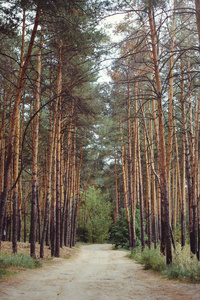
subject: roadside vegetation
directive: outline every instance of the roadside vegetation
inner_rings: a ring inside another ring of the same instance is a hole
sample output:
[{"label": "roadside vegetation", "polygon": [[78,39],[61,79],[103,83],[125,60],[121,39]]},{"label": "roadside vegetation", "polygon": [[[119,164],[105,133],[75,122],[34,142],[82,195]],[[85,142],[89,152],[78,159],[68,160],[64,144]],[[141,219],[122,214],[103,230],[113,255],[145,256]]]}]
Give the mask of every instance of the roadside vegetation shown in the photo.
[{"label": "roadside vegetation", "polygon": [[[156,272],[160,274],[169,279],[173,279],[193,283],[200,283],[200,263],[197,259],[190,251],[189,238],[187,238],[188,242],[184,248],[181,248],[181,233],[179,224],[174,230],[174,236],[176,247],[176,251],[174,251],[173,256],[174,257],[173,261],[170,265],[166,265],[166,257],[160,251],[160,247],[154,248],[152,246],[150,250],[147,246],[142,252],[141,249],[141,239],[140,222],[140,218],[139,209],[136,209],[136,248],[130,252],[127,256],[132,259],[143,265],[146,270],[151,270]],[[124,210],[117,220],[117,224],[112,226],[111,233],[111,242],[113,245],[113,249],[118,250],[122,249],[127,250],[129,249],[128,227],[125,212]],[[147,236],[145,236],[145,240],[147,244]]]},{"label": "roadside vegetation", "polygon": [[166,265],[165,261],[166,259],[164,255],[160,253],[160,248],[152,249],[146,248],[142,253],[140,247],[137,248],[128,255],[128,257],[133,259],[144,266],[146,270],[152,270],[161,274],[165,277],[169,279],[173,279],[193,283],[200,283],[200,263],[195,256],[190,253],[189,245],[185,246],[182,250],[179,243],[175,252],[173,257],[174,257],[173,261],[170,265]]},{"label": "roadside vegetation", "polygon": [[2,253],[0,256],[0,279],[2,279],[4,275],[5,276],[11,275],[16,273],[15,268],[20,267],[27,269],[32,269],[42,267],[42,263],[37,259],[33,259],[33,258],[27,255],[22,253],[18,254],[16,253],[11,255],[5,254],[7,253]]}]

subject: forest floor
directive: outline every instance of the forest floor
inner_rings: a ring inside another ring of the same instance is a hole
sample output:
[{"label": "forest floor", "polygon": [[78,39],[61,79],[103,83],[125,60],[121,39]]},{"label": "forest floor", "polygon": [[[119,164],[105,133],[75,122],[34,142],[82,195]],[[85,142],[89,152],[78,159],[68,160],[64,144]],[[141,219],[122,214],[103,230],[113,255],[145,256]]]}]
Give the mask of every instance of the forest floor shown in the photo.
[{"label": "forest floor", "polygon": [[0,282],[0,300],[18,300],[31,299],[38,300],[42,299],[83,300],[105,300],[148,299],[160,299],[164,300],[175,299],[187,300],[194,299],[200,299],[200,284],[188,284],[164,279],[160,276],[150,271],[144,270],[142,266],[131,260],[126,257],[126,252],[122,251],[115,251],[111,249],[111,245],[94,245],[81,246],[68,260],[61,258],[57,259],[57,263],[51,265],[46,265],[42,268],[33,270],[25,270],[10,278]]},{"label": "forest floor", "polygon": [[[67,258],[77,253],[77,248],[76,248],[62,247],[64,248],[60,248],[60,257],[63,258]],[[30,255],[30,243],[17,242],[17,252],[19,253],[23,253],[29,255]],[[12,254],[12,244],[13,243],[5,241],[7,242],[1,242],[1,252],[3,253]],[[49,260],[51,257],[51,251],[49,246],[44,246],[44,260]],[[36,244],[36,258],[39,258],[40,256],[40,245],[38,244]]]}]

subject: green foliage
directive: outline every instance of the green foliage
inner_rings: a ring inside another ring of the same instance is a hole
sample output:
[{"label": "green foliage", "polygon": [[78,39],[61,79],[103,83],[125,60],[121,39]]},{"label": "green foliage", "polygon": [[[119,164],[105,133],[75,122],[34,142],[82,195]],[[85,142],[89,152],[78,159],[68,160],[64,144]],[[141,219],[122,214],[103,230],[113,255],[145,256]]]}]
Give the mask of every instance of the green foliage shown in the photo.
[{"label": "green foliage", "polygon": [[174,239],[176,243],[181,243],[181,224],[179,224],[174,228],[173,233]]},{"label": "green foliage", "polygon": [[160,273],[166,277],[170,279],[177,279],[182,281],[186,281],[194,283],[200,283],[200,263],[195,256],[191,256],[190,251],[189,245],[188,245],[182,249],[180,243],[177,247],[176,252],[173,257],[173,261],[170,265],[166,265],[166,260],[165,256],[161,254],[159,249],[151,249],[145,248],[145,250],[139,254],[138,251],[129,253],[128,257],[133,259],[144,265],[146,269],[150,269]]},{"label": "green foliage", "polygon": [[149,248],[145,248],[140,257],[137,261],[145,266],[145,269],[151,269],[155,271],[159,271],[160,272],[166,269],[166,260],[165,256],[161,254],[158,248],[149,250]]},{"label": "green foliage", "polygon": [[[117,219],[117,224],[112,226],[111,233],[111,237],[110,239],[113,244],[114,244],[116,250],[117,249],[120,247],[125,249],[129,249],[129,245],[128,228],[127,219],[125,211],[123,208],[122,213]],[[136,241],[136,246],[140,246],[141,244],[141,237],[140,218],[140,212],[138,208],[136,208],[135,221]]]},{"label": "green foliage", "polygon": [[164,270],[163,274],[172,279],[177,279],[181,280],[185,279],[189,281],[194,283],[196,282],[200,283],[200,263],[194,255],[193,257],[190,253],[190,249],[189,245],[188,245],[181,250],[181,246],[179,244],[177,248],[177,250],[174,256],[173,261],[171,265],[167,266],[166,270]]},{"label": "green foliage", "polygon": [[129,245],[128,230],[127,219],[125,213],[125,211],[123,211],[122,215],[119,215],[118,219],[117,217],[117,224],[112,226],[111,231],[111,237],[110,237],[112,244],[114,244],[115,249],[117,249],[120,247],[125,249],[129,249]]},{"label": "green foliage", "polygon": [[127,254],[127,257],[137,261],[139,261],[139,260],[141,256],[141,247],[137,247],[133,249]]},{"label": "green foliage", "polygon": [[[181,220],[179,220],[179,222],[175,228],[173,230],[173,234],[175,242],[176,243],[181,244]],[[189,225],[188,220],[189,220],[187,216],[186,229],[186,243],[190,244],[188,243],[190,243],[189,230]]]},{"label": "green foliage", "polygon": [[[82,203],[82,207],[80,209],[80,213],[84,218],[84,220],[79,220],[78,227],[78,237],[80,241],[96,243],[102,243],[109,239],[109,230],[112,223],[111,212],[112,211],[110,202],[105,202],[103,197],[99,189],[97,189],[92,185],[87,192],[86,201]],[[83,224],[85,219],[85,225]]]},{"label": "green foliage", "polygon": [[8,276],[16,273],[17,272],[12,272],[7,270],[1,269],[0,270],[0,278],[1,280],[4,276]]},{"label": "green foliage", "polygon": [[40,261],[22,253],[20,254],[14,254],[10,255],[6,254],[1,254],[0,257],[0,268],[3,269],[11,267],[23,267],[29,269],[38,268],[36,267],[41,267],[42,265]]}]

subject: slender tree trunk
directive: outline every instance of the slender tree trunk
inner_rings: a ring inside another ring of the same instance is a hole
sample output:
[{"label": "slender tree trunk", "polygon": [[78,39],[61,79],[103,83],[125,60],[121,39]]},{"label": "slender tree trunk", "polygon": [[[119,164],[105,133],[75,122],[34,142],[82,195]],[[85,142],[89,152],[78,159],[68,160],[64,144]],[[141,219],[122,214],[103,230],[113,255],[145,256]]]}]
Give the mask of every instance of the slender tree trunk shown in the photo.
[{"label": "slender tree trunk", "polygon": [[28,206],[28,189],[29,185],[27,181],[25,183],[25,191],[24,206],[24,243],[26,243],[27,233],[27,222]]},{"label": "slender tree trunk", "polygon": [[183,146],[182,165],[182,197],[181,214],[181,243],[182,249],[185,245],[186,241],[186,206],[185,189],[186,184],[185,175],[186,162],[185,155],[186,150],[185,148],[185,144],[183,140]]},{"label": "slender tree trunk", "polygon": [[62,224],[64,239],[64,244],[65,246],[69,246],[68,242],[66,242],[70,240],[68,238],[70,234],[69,228],[70,220],[70,213],[69,215],[70,209],[69,205],[70,205],[69,201],[70,197],[69,198],[70,188],[70,179],[71,165],[70,160],[71,162],[72,141],[72,130],[74,110],[74,101],[72,101],[72,106],[70,114],[69,127],[67,138],[67,150],[66,161],[66,165],[65,169],[66,169],[65,175],[64,192],[64,202],[62,216]]},{"label": "slender tree trunk", "polygon": [[130,221],[131,233],[131,248],[135,248],[136,246],[135,227],[135,211],[134,207],[135,207],[133,192],[134,183],[133,180],[133,165],[132,146],[132,139],[131,120],[131,115],[130,96],[130,83],[128,77],[128,73],[127,76],[127,109],[128,129],[128,156],[129,170],[127,178],[129,177],[129,198],[131,209],[131,217]]},{"label": "slender tree trunk", "polygon": [[76,202],[75,213],[74,224],[75,222],[74,229],[74,237],[73,244],[74,246],[76,242],[77,226],[77,221],[78,207],[80,199],[80,184],[81,170],[82,160],[83,152],[83,148],[81,145],[81,149],[80,160],[78,170],[77,178],[76,183],[77,181],[76,188]]},{"label": "slender tree trunk", "polygon": [[145,246],[145,239],[144,222],[144,206],[143,189],[143,181],[142,176],[141,159],[140,141],[140,136],[139,129],[138,127],[137,138],[137,154],[138,168],[138,172],[139,190],[139,197],[140,209],[140,213],[141,231],[141,247],[142,251],[144,250]]},{"label": "slender tree trunk", "polygon": [[119,116],[119,122],[121,137],[121,156],[122,174],[123,178],[124,196],[124,200],[126,212],[127,221],[128,225],[129,245],[129,247],[132,247],[131,230],[130,223],[130,219],[128,203],[128,199],[127,194],[128,194],[127,187],[127,182],[125,164],[125,159],[124,161],[125,156],[125,152],[123,143],[122,132],[121,123],[121,119]]},{"label": "slender tree trunk", "polygon": [[60,167],[61,161],[61,102],[62,82],[62,42],[61,40],[59,47],[59,65],[57,83],[57,94],[58,100],[57,98],[58,104],[57,120],[56,127],[56,161],[56,244],[55,255],[56,257],[60,257],[60,238],[61,212],[61,205],[60,184],[60,173],[61,165]]},{"label": "slender tree trunk", "polygon": [[191,252],[195,254],[196,252],[194,240],[193,223],[194,220],[192,219],[194,218],[193,213],[193,197],[192,180],[191,171],[190,160],[189,149],[187,131],[186,116],[185,109],[184,90],[184,78],[183,69],[182,71],[182,75],[181,92],[181,96],[182,114],[183,134],[184,141],[184,145],[186,161],[186,170],[188,189],[189,211],[189,220],[190,240],[190,246]]},{"label": "slender tree trunk", "polygon": [[[16,125],[15,129],[14,148],[14,152],[13,159],[14,163],[13,176],[14,182],[16,182],[18,176],[19,168],[19,152],[20,132],[20,108],[18,104],[16,111],[16,121],[15,125]],[[13,252],[16,253],[17,251],[17,243],[18,223],[18,183],[16,183],[14,188],[13,191],[13,229],[12,242]],[[24,55],[25,35],[25,10],[23,13],[23,18],[22,39],[21,54],[20,63],[19,78],[21,77],[22,73]]]},{"label": "slender tree trunk", "polygon": [[31,211],[31,221],[30,244],[31,242],[30,253],[31,257],[36,257],[35,248],[35,244],[37,239],[36,235],[37,225],[37,219],[36,208],[38,208],[39,233],[39,241],[40,243],[41,233],[41,224],[40,205],[39,201],[38,172],[38,156],[39,134],[39,113],[37,113],[39,110],[40,106],[40,96],[41,90],[40,92],[41,70],[41,64],[42,42],[42,34],[41,37],[37,58],[37,76],[35,88],[36,90],[35,98],[34,113],[36,113],[36,114],[33,121],[33,155],[32,178],[32,188]]},{"label": "slender tree trunk", "polygon": [[146,172],[146,223],[148,240],[148,244],[149,250],[151,247],[152,232],[151,227],[151,190],[150,186],[151,186],[149,163],[150,162],[147,147],[147,138],[148,134],[147,129],[146,118],[144,109],[145,105],[144,100],[141,106],[141,109],[143,117],[143,123],[144,145],[145,160]]},{"label": "slender tree trunk", "polygon": [[114,147],[114,151],[115,165],[115,209],[114,220],[115,224],[117,224],[117,220],[119,215],[119,209],[118,194],[118,183],[117,168],[116,154],[116,150]]},{"label": "slender tree trunk", "polygon": [[[53,161],[53,153],[55,145],[55,130],[56,122],[54,119],[53,128],[52,127],[52,117],[50,117],[49,126],[49,133],[50,131],[49,140],[49,158],[48,167],[47,182],[47,186],[46,201],[44,219],[44,223],[41,241],[40,248],[40,257],[43,258],[44,256],[44,241],[46,236],[49,223],[50,208],[51,188],[52,171]],[[55,109],[55,115],[57,112],[58,100],[57,102],[56,100]],[[50,87],[52,84],[52,73],[50,73]],[[50,89],[50,100],[52,97],[51,86]],[[51,116],[51,111],[50,114]]]},{"label": "slender tree trunk", "polygon": [[70,245],[70,249],[73,245],[74,238],[75,220],[75,210],[77,198],[76,200],[76,130],[75,125],[74,123],[73,134],[73,142],[72,159],[72,195],[72,206],[71,223],[71,228]]},{"label": "slender tree trunk", "polygon": [[[173,78],[174,58],[174,49],[175,29],[175,8],[176,0],[174,0],[174,6],[172,20],[172,24],[171,43],[171,52],[170,65],[169,84],[169,95],[168,114],[168,140],[167,159],[167,178],[168,182],[169,198],[169,205],[170,211],[172,211],[171,206],[171,160],[172,152],[173,132]],[[171,218],[171,213],[170,215],[170,220]]]},{"label": "slender tree trunk", "polygon": [[21,97],[21,93],[23,88],[24,82],[26,75],[26,71],[27,71],[30,60],[30,58],[32,51],[37,30],[39,22],[41,9],[40,4],[39,4],[37,8],[37,10],[33,29],[26,57],[21,73],[19,74],[15,99],[12,116],[10,129],[8,135],[7,156],[6,162],[5,164],[4,185],[3,190],[1,195],[0,208],[0,242],[1,244],[2,236],[2,229],[5,210],[8,194],[10,179],[10,169],[12,160],[13,152],[13,144],[15,132],[17,121],[17,116]]},{"label": "slender tree trunk", "polygon": [[162,237],[161,250],[166,249],[166,263],[169,264],[172,262],[171,241],[170,219],[169,212],[169,208],[168,187],[166,169],[166,154],[164,128],[163,112],[162,101],[162,90],[159,69],[157,53],[158,51],[155,38],[156,34],[154,15],[153,9],[151,6],[149,9],[149,22],[151,33],[151,37],[153,57],[154,67],[156,86],[156,90],[158,107],[159,129],[159,137],[160,141],[159,154],[158,152],[159,158],[160,176],[161,198],[161,215]]},{"label": "slender tree trunk", "polygon": [[55,256],[55,210],[56,192],[56,148],[55,141],[53,141],[54,146],[53,149],[52,166],[52,193],[51,210],[50,228],[51,234],[51,256]]}]

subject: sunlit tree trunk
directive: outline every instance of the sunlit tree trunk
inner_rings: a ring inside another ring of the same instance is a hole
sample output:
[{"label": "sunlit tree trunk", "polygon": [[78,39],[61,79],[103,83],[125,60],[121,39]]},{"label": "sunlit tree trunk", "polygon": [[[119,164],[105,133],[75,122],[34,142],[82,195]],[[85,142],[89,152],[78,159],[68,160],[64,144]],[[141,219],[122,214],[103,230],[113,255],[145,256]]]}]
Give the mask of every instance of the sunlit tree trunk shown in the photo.
[{"label": "sunlit tree trunk", "polygon": [[32,135],[33,139],[33,154],[32,177],[32,188],[31,211],[31,225],[30,240],[31,246],[30,251],[30,255],[35,258],[36,257],[35,248],[36,239],[37,219],[36,208],[38,208],[39,231],[39,240],[41,236],[41,224],[40,207],[39,198],[38,175],[38,162],[39,164],[38,156],[39,134],[39,113],[38,113],[40,106],[40,96],[41,90],[40,92],[41,78],[41,64],[42,42],[42,34],[41,37],[37,58],[37,77],[35,86],[36,94],[35,92],[34,113],[36,114],[33,120],[33,131]]},{"label": "sunlit tree trunk", "polygon": [[[43,258],[44,256],[44,245],[45,237],[47,232],[47,228],[49,224],[50,206],[51,190],[52,184],[51,179],[52,181],[53,158],[53,153],[55,145],[55,130],[56,122],[55,118],[52,127],[52,112],[50,112],[49,131],[50,132],[49,137],[49,159],[47,169],[48,167],[47,176],[47,184],[46,201],[44,219],[44,223],[41,241],[40,248],[40,257]],[[52,97],[52,86],[51,88],[52,82],[52,73],[50,73],[50,100]],[[57,102],[56,100],[55,109],[55,115],[57,112],[58,100]],[[55,199],[53,200],[52,198],[52,203]],[[52,207],[52,211],[54,210]],[[54,207],[53,202],[52,204]],[[53,211],[52,214],[54,215]],[[54,249],[53,252],[54,254]]]},{"label": "sunlit tree trunk", "polygon": [[[160,204],[160,188],[159,183],[157,186],[156,184],[156,180],[154,184],[155,199],[154,206],[155,210],[155,214],[156,214],[154,219],[155,225],[155,231],[154,235],[155,237],[155,241],[160,239],[161,233],[161,223]],[[154,98],[153,94],[153,90],[151,90],[152,100],[152,109],[154,128],[155,137],[156,147],[157,151],[159,151],[159,135],[158,128],[157,111],[157,107],[156,107]],[[154,157],[152,152],[152,165],[154,169],[156,167],[156,163],[154,163]],[[151,131],[150,133],[151,145],[153,145],[153,135]],[[153,77],[153,73],[151,76],[151,80]],[[156,245],[154,244],[156,248],[157,242]],[[157,163],[158,165],[158,160]],[[154,176],[155,178],[155,173]]]},{"label": "sunlit tree trunk", "polygon": [[[13,177],[14,183],[17,181],[19,169],[19,152],[20,132],[20,106],[18,105],[16,109],[15,131],[14,144],[14,151],[13,160],[14,164],[13,173]],[[17,246],[18,220],[18,183],[16,183],[13,190],[13,228],[12,241],[13,253],[17,252]],[[23,17],[22,40],[21,52],[20,65],[19,75],[18,77],[20,78],[22,74],[23,63],[24,57],[25,34],[25,12],[24,10]]]},{"label": "sunlit tree trunk", "polygon": [[191,252],[195,254],[196,252],[194,240],[193,221],[194,223],[193,210],[193,200],[194,194],[193,196],[192,181],[191,171],[190,158],[189,149],[187,131],[187,126],[185,108],[184,89],[184,76],[183,69],[182,67],[181,74],[182,72],[181,91],[181,96],[182,114],[183,134],[184,144],[186,162],[186,166],[187,184],[188,190],[189,210],[189,220],[190,240],[190,246]]},{"label": "sunlit tree trunk", "polygon": [[[172,20],[172,24],[171,43],[171,53],[170,64],[169,83],[169,94],[168,113],[168,139],[167,158],[167,178],[168,182],[169,198],[169,210],[172,211],[171,206],[171,160],[172,152],[173,132],[173,78],[174,58],[174,49],[175,29],[175,8],[176,0],[174,0],[174,6]],[[170,219],[172,217],[170,212]]]},{"label": "sunlit tree trunk", "polygon": [[138,171],[138,178],[139,188],[138,186],[139,194],[140,214],[141,238],[141,247],[142,251],[144,250],[145,246],[145,239],[144,222],[144,205],[143,188],[143,181],[142,174],[141,157],[141,152],[140,147],[141,149],[140,142],[140,134],[139,129],[138,127],[137,134],[137,153]]},{"label": "sunlit tree trunk", "polygon": [[72,168],[71,170],[72,165],[71,161],[72,157],[72,130],[73,126],[74,108],[74,101],[72,101],[72,104],[70,116],[68,133],[67,138],[67,145],[66,166],[65,176],[64,191],[64,199],[63,214],[62,212],[63,218],[62,223],[64,234],[64,245],[69,247],[70,243],[70,228],[71,208],[71,201],[70,203],[71,195],[71,176]]},{"label": "sunlit tree trunk", "polygon": [[128,196],[127,184],[127,180],[126,176],[127,174],[125,166],[125,151],[123,143],[122,133],[121,118],[120,116],[119,118],[119,124],[121,136],[121,156],[122,174],[123,179],[124,197],[124,201],[126,212],[127,222],[128,226],[129,244],[130,248],[132,246],[131,237],[130,217],[128,203],[128,199],[127,194]]},{"label": "sunlit tree trunk", "polygon": [[37,10],[34,25],[32,32],[26,57],[20,76],[18,78],[17,88],[15,98],[12,116],[10,129],[8,135],[7,156],[7,158],[5,164],[4,184],[3,191],[1,194],[0,211],[0,242],[2,239],[2,229],[5,210],[8,194],[10,179],[10,170],[13,154],[13,145],[16,126],[17,122],[17,118],[21,96],[22,88],[23,90],[24,81],[26,76],[26,72],[28,68],[33,47],[35,38],[36,35],[39,22],[41,9],[40,4],[39,4],[37,8]]},{"label": "sunlit tree trunk", "polygon": [[130,83],[127,74],[127,110],[128,130],[128,160],[129,170],[127,167],[128,171],[127,178],[129,177],[129,198],[131,210],[130,227],[131,225],[131,248],[135,248],[136,246],[135,227],[135,211],[134,207],[135,207],[133,192],[134,187],[133,174],[133,165],[132,146],[132,135],[131,116],[130,96]]},{"label": "sunlit tree trunk", "polygon": [[154,16],[154,12],[152,7],[149,7],[149,22],[151,34],[152,49],[154,66],[155,77],[156,85],[156,90],[158,107],[159,129],[159,134],[160,146],[158,150],[160,174],[161,201],[161,223],[162,231],[161,252],[165,252],[166,249],[166,263],[168,264],[172,262],[171,241],[170,219],[169,216],[169,206],[168,189],[166,169],[166,154],[164,128],[163,112],[162,101],[162,90],[158,63],[156,39],[156,32]]},{"label": "sunlit tree trunk", "polygon": [[[133,219],[133,224],[135,224],[135,218],[136,206],[136,202],[139,201],[139,196],[138,198],[137,194],[139,190],[137,187],[138,177],[138,169],[137,154],[137,150],[138,140],[137,142],[138,136],[139,125],[138,110],[138,84],[136,81],[134,88],[134,100],[135,104],[134,106],[135,118],[133,122],[134,141],[133,146],[133,151],[132,155],[133,165],[132,170],[133,168],[132,181],[132,201],[133,201],[131,209],[131,216]],[[136,240],[136,234],[135,227],[136,226],[132,227],[132,233],[133,247],[135,246]]]}]

